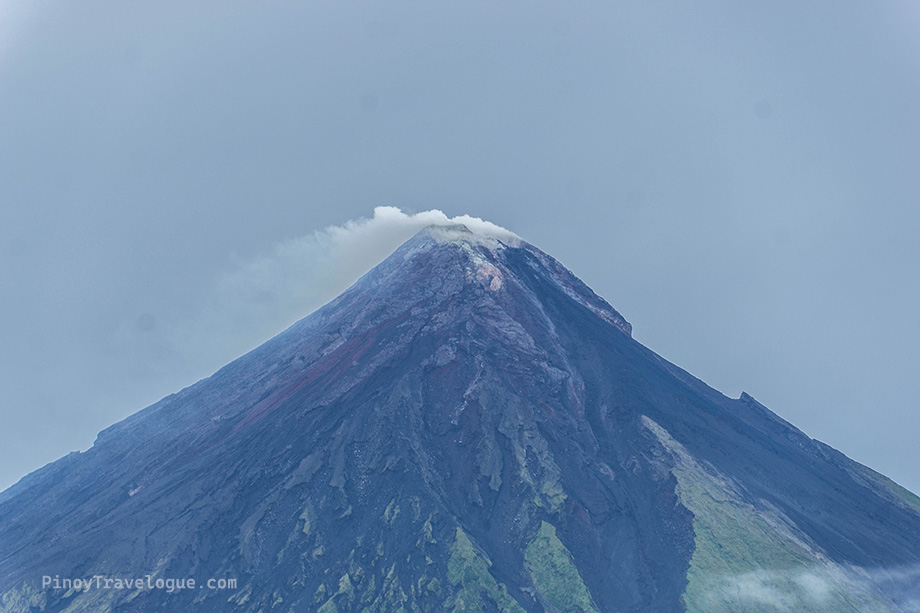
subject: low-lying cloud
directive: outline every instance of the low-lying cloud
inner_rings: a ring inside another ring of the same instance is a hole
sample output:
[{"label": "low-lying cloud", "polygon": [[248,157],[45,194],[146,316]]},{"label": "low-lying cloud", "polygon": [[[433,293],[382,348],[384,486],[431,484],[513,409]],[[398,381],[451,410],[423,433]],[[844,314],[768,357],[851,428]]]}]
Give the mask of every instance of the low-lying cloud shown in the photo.
[{"label": "low-lying cloud", "polygon": [[867,605],[878,604],[894,605],[898,610],[910,613],[920,613],[920,566],[866,569],[858,567],[845,568],[833,565],[810,569],[758,570],[719,578],[708,595],[711,600],[720,603],[732,603],[741,606],[753,606],[766,607],[781,611],[795,612],[830,606],[842,595]]},{"label": "low-lying cloud", "polygon": [[718,595],[714,594],[717,600],[725,597],[732,602],[769,606],[782,611],[794,611],[806,606],[824,604],[839,583],[839,577],[833,577],[825,571],[818,572],[810,571],[791,571],[757,570],[737,575],[724,577],[717,589]]}]

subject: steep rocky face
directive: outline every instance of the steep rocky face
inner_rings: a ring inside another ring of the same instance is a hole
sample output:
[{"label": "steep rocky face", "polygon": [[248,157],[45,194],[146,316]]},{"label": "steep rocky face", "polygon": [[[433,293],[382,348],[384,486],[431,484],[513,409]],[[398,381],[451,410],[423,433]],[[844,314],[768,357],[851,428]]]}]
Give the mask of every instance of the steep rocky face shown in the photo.
[{"label": "steep rocky face", "polygon": [[[460,226],[423,230],[336,300],[212,376],[103,431],[90,451],[70,455],[28,476],[0,496],[0,609],[6,611],[191,610],[214,611],[590,611],[909,610],[919,597],[913,582],[920,560],[920,501],[885,478],[802,434],[746,395],[736,401],[723,396],[632,340],[628,322],[555,260],[517,238],[480,236]],[[159,578],[235,578],[237,586],[223,590],[103,589],[74,590],[42,588],[42,577],[146,577]]]}]

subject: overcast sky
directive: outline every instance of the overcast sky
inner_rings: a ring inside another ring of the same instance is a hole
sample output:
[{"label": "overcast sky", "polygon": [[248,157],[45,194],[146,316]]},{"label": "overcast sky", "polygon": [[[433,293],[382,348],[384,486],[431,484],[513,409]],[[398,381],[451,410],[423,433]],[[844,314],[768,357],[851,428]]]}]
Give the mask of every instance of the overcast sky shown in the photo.
[{"label": "overcast sky", "polygon": [[375,206],[479,216],[508,228],[562,261],[626,316],[638,340],[731,397],[746,391],[808,433],[920,493],[920,273],[920,4],[908,2],[455,2],[277,3],[0,0],[0,489],[60,455],[89,447],[100,429],[210,373],[317,307],[392,248],[402,232],[373,217]]}]

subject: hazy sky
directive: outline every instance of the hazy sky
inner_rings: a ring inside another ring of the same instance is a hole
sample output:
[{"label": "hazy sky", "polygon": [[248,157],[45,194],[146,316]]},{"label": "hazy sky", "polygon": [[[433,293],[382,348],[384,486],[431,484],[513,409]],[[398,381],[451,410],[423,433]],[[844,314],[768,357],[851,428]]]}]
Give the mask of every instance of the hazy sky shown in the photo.
[{"label": "hazy sky", "polygon": [[324,228],[372,216],[377,205],[478,216],[506,227],[558,258],[624,314],[641,342],[732,397],[746,391],[801,429],[920,492],[920,273],[920,4],[908,2],[437,2],[124,2],[0,0],[0,488],[71,450],[88,448],[100,429],[213,371],[312,310],[379,258],[400,233],[378,218],[323,233]]}]

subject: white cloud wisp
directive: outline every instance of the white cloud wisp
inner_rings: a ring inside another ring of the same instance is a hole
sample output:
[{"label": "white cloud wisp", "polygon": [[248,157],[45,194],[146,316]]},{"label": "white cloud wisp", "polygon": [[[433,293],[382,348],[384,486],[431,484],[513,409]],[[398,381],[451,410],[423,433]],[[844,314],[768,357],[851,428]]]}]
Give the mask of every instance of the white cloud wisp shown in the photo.
[{"label": "white cloud wisp", "polygon": [[277,244],[265,255],[238,264],[236,268],[220,275],[202,305],[200,315],[188,325],[172,331],[169,342],[175,352],[200,354],[193,357],[200,369],[208,370],[205,364],[220,365],[267,339],[334,298],[421,229],[433,225],[463,224],[475,233],[505,240],[519,240],[514,233],[491,222],[467,215],[450,217],[438,209],[409,214],[393,206],[375,207],[373,217],[353,220]]}]

